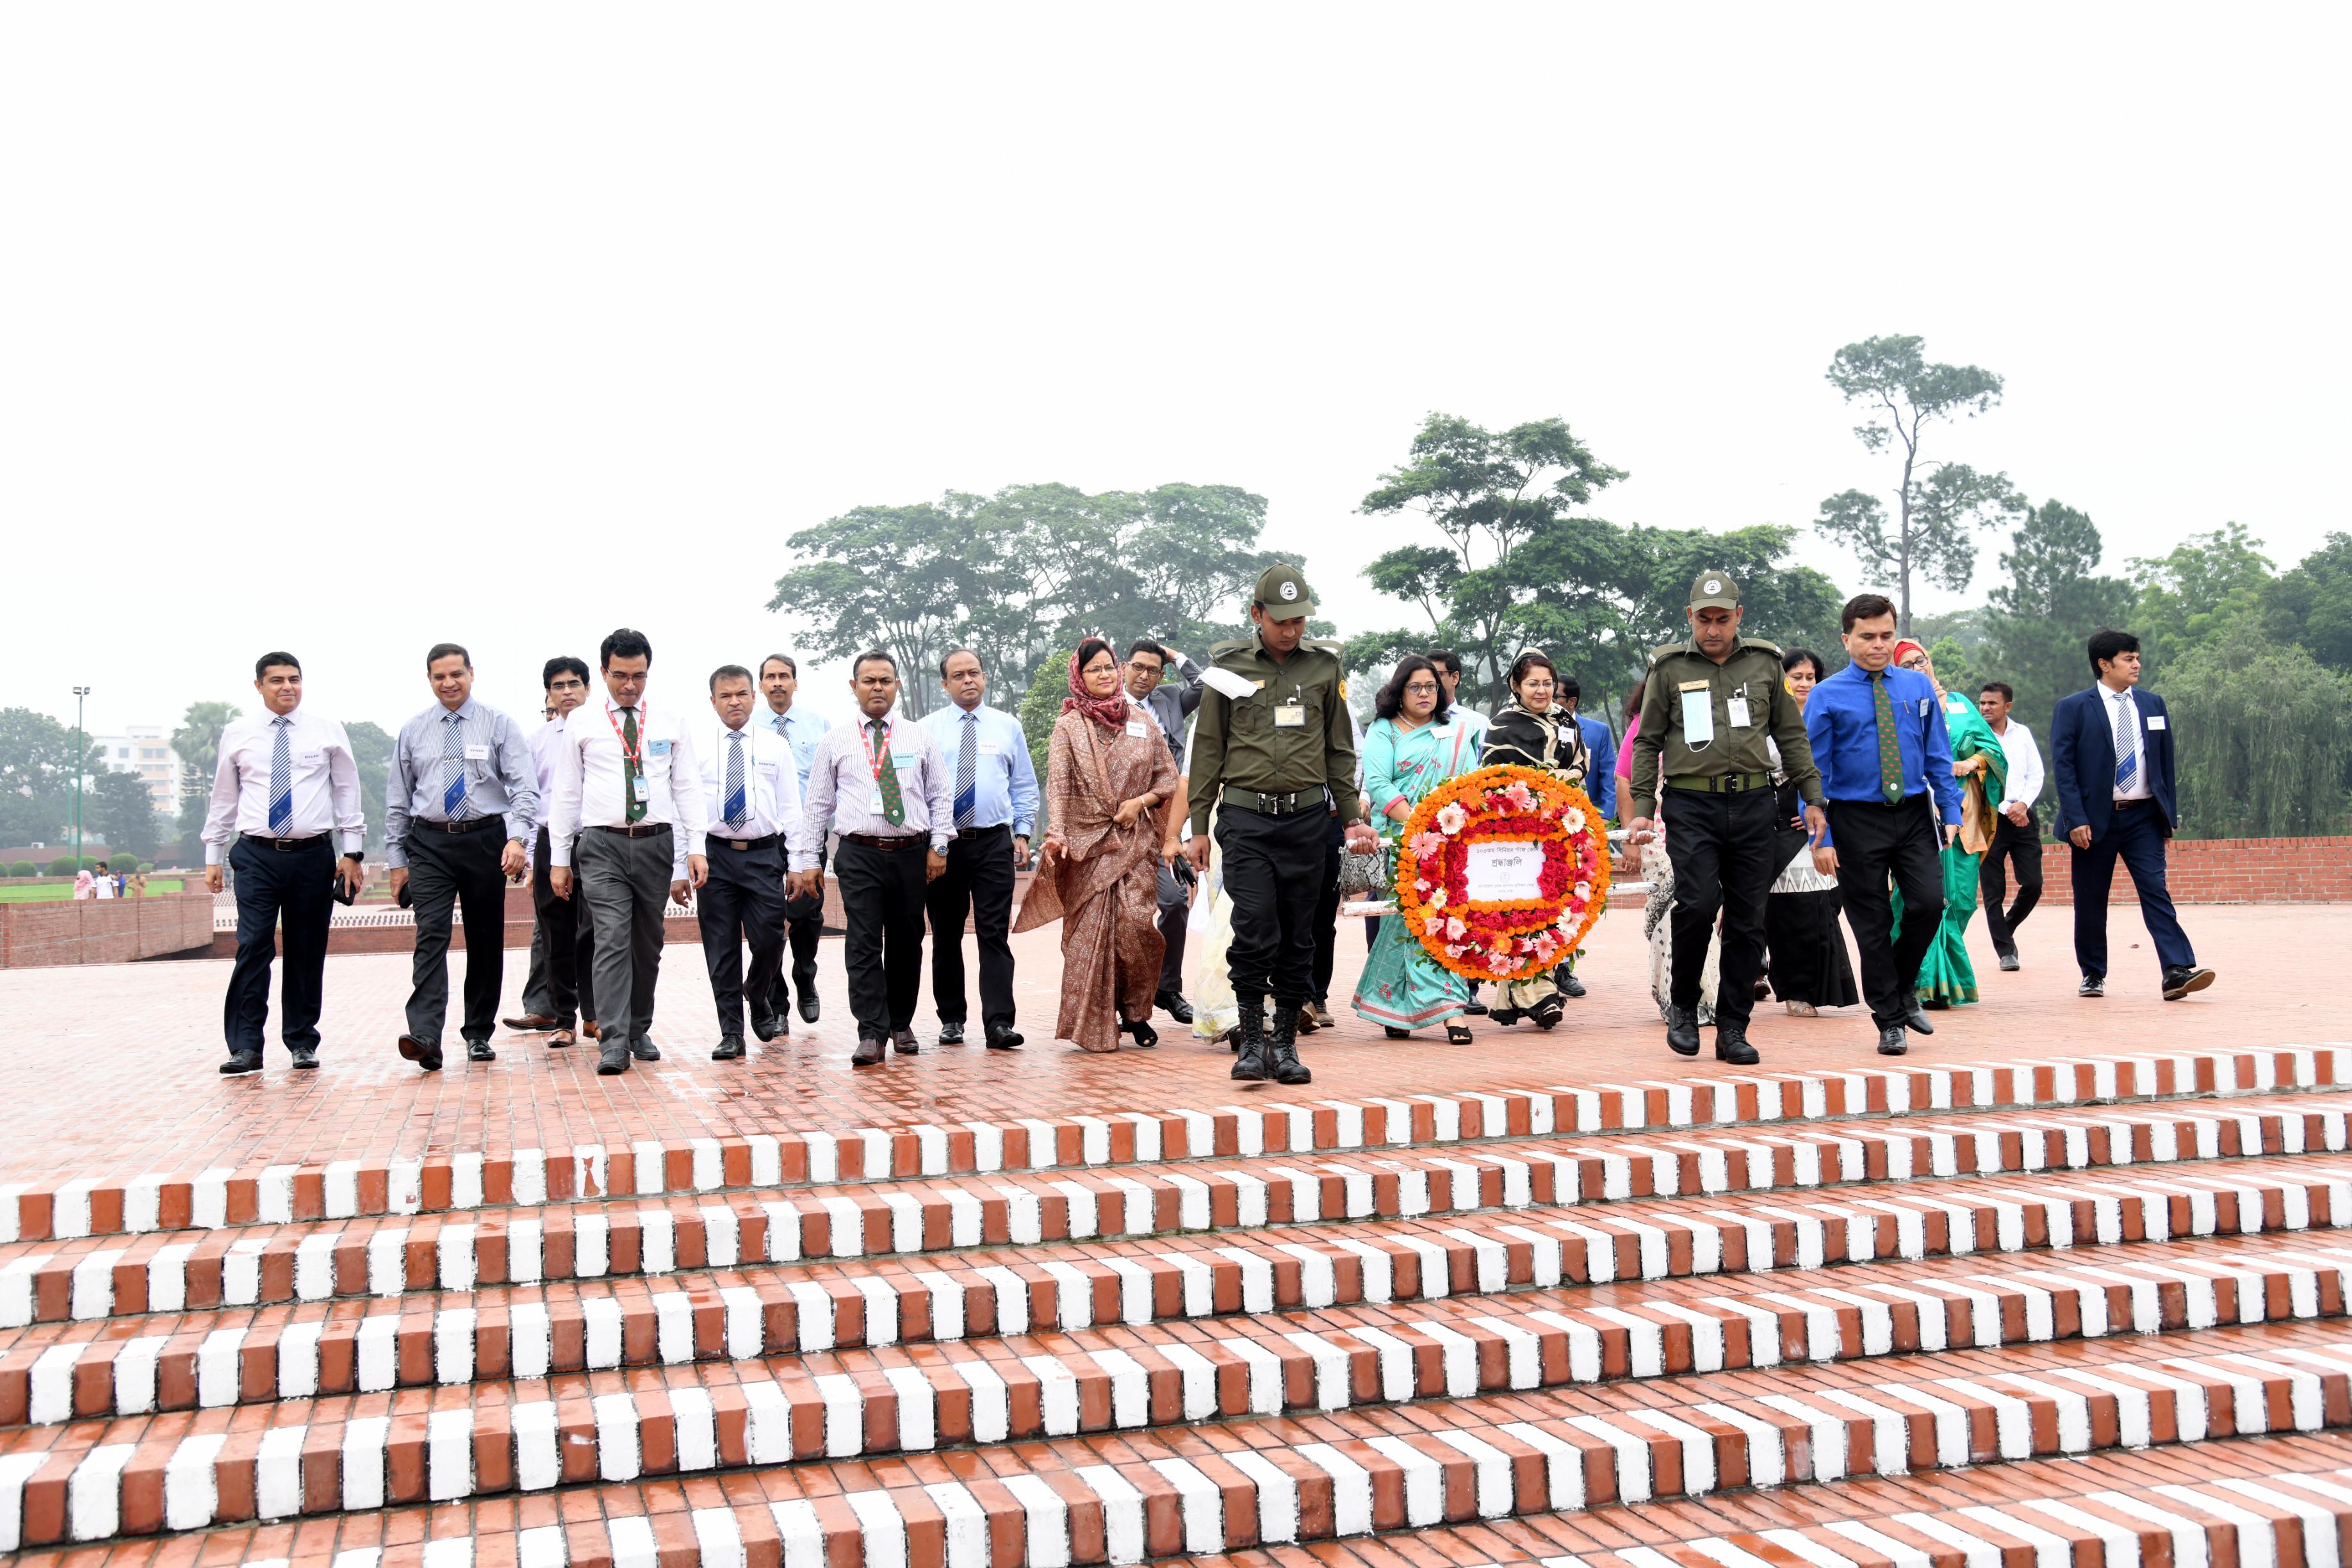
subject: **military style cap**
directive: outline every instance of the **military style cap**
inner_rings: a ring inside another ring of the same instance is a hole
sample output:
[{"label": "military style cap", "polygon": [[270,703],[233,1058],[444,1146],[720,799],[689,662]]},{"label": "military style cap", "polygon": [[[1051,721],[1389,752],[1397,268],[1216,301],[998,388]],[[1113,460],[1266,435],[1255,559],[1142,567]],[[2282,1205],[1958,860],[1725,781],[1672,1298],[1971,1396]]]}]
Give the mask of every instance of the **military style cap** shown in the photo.
[{"label": "military style cap", "polygon": [[1278,563],[1266,569],[1256,581],[1253,602],[1266,608],[1273,619],[1287,620],[1313,615],[1314,608],[1307,581],[1297,568]]},{"label": "military style cap", "polygon": [[1738,608],[1740,603],[1740,591],[1737,583],[1726,574],[1718,571],[1704,571],[1694,580],[1688,603],[1691,609],[1706,607]]}]

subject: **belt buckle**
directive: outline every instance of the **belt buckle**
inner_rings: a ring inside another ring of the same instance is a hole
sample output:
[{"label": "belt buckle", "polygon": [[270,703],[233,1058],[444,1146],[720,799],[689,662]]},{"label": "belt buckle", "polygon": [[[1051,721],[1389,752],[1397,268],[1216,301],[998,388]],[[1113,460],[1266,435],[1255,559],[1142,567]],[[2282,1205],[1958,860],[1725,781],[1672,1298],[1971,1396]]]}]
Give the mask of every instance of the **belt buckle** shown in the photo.
[{"label": "belt buckle", "polygon": [[730,847],[737,851],[746,851],[749,847],[749,840],[730,840]]}]

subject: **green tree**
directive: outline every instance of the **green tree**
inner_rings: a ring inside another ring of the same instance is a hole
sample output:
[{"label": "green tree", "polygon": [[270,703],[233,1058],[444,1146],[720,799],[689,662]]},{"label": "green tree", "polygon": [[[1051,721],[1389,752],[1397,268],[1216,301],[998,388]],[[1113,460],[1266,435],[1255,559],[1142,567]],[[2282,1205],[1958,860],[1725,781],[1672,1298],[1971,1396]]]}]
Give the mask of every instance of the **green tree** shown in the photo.
[{"label": "green tree", "polygon": [[2276,580],[2266,595],[2265,623],[2273,641],[2299,643],[2319,662],[2336,671],[2352,671],[2352,534],[2330,532],[2322,546]]},{"label": "green tree", "polygon": [[2163,557],[2133,557],[2128,562],[2137,595],[2130,628],[2141,639],[2143,658],[2152,666],[2168,666],[2237,626],[2260,623],[2273,582],[2272,563],[2242,525],[2231,521],[2221,529],[2190,536]]},{"label": "green tree", "polygon": [[2104,552],[2100,535],[2088,515],[2053,499],[2030,514],[2000,559],[2003,582],[1990,593],[1985,619],[1988,645],[1977,657],[1984,676],[2007,681],[2017,690],[2016,712],[2038,736],[2046,736],[2057,700],[2090,683],[2085,647],[2090,635],[2103,626],[2122,626],[2129,618],[2134,594],[2127,581],[2095,573]]},{"label": "green tree", "polygon": [[200,837],[217,770],[220,736],[227,724],[241,714],[237,707],[223,700],[190,703],[178,728],[174,730],[170,742],[183,762],[183,783],[177,827],[182,854],[191,865],[200,854]]},{"label": "green tree", "polygon": [[365,846],[372,852],[380,851],[383,842],[386,790],[394,737],[372,721],[347,721],[344,726],[359,776],[361,796],[366,822]]},{"label": "green tree", "polygon": [[1984,474],[1965,464],[1930,460],[1923,457],[1924,428],[1932,422],[1975,416],[1997,405],[2004,387],[2001,377],[1978,367],[1927,363],[1919,336],[1887,336],[1850,343],[1837,352],[1825,376],[1849,405],[1862,403],[1870,413],[1853,433],[1872,454],[1895,447],[1901,458],[1893,518],[1878,495],[1853,489],[1823,500],[1815,527],[1848,547],[1872,578],[1895,586],[1901,629],[1910,630],[1914,576],[1958,591],[1969,584],[1975,560],[1974,531],[2023,514],[2026,503],[2003,473]]},{"label": "green tree", "polygon": [[86,799],[86,826],[94,828],[111,850],[130,851],[136,858],[152,857],[160,843],[157,816],[145,781],[135,773],[110,770],[99,772],[91,781],[91,796]]},{"label": "green tree", "polygon": [[7,873],[10,877],[20,879],[37,877],[39,873],[38,868],[30,860],[18,860],[11,863]]},{"label": "green tree", "polygon": [[79,866],[75,858],[69,854],[56,858],[49,863],[46,874],[50,877],[72,877],[77,874]]},{"label": "green tree", "polygon": [[[1050,736],[1060,713],[1062,700],[1067,694],[1067,669],[1076,648],[1051,651],[1041,658],[1030,672],[1018,711],[1041,792],[1047,778]],[[1045,801],[1041,800],[1037,828],[1040,839],[1048,827]]]},{"label": "green tree", "polygon": [[2241,624],[2188,653],[2177,667],[2155,669],[2149,683],[2162,694],[2172,715],[2184,829],[2210,837],[2274,837],[2324,834],[2341,829],[2347,768],[2352,768],[2352,679],[2324,668],[2300,646],[2276,644],[2252,625]]},{"label": "green tree", "polygon": [[0,840],[17,843],[57,839],[70,820],[76,772],[95,775],[103,766],[100,749],[84,742],[79,770],[76,766],[74,728],[27,708],[0,708]]}]

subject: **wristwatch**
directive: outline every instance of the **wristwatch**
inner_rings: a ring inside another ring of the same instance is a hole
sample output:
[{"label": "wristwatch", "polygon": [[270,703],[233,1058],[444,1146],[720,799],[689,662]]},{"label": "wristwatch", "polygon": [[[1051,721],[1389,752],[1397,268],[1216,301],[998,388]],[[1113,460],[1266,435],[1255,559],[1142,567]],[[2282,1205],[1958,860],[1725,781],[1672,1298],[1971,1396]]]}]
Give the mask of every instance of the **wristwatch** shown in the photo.
[{"label": "wristwatch", "polygon": [[352,850],[344,852],[343,858],[356,864],[364,862],[364,850]]}]

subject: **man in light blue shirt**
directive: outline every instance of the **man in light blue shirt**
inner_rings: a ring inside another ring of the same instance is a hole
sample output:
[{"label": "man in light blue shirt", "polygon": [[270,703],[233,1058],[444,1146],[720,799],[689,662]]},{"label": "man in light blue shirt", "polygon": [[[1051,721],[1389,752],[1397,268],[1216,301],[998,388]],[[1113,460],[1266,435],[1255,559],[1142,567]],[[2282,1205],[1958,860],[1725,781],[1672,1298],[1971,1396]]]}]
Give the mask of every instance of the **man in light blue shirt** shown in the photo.
[{"label": "man in light blue shirt", "polygon": [[[754,719],[787,741],[793,753],[801,797],[805,799],[815,745],[831,726],[827,718],[796,703],[798,683],[796,660],[779,652],[769,656],[760,665],[760,682],[767,710]],[[780,969],[770,1001],[772,1015],[780,1019],[787,1016],[790,989],[798,987],[800,1014],[804,1022],[816,1023],[821,1013],[816,992],[817,955],[823,929],[824,898],[821,890],[813,897],[788,898],[785,907],[785,930],[792,957],[789,980]],[[821,879],[824,865],[824,849],[819,847],[817,865]]]},{"label": "man in light blue shirt", "polygon": [[1013,965],[1008,940],[1017,868],[1027,868],[1040,792],[1024,731],[1013,715],[983,705],[987,681],[977,654],[960,647],[941,660],[940,679],[952,703],[921,721],[943,756],[952,781],[956,837],[949,847],[947,871],[928,885],[926,898],[932,934],[934,1005],[940,1021],[940,1044],[961,1044],[966,1020],[962,936],[969,911],[979,943],[982,1017],[988,1047],[1002,1049],[1020,1046],[1023,1037],[1014,1030]]}]

